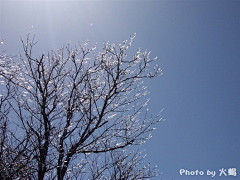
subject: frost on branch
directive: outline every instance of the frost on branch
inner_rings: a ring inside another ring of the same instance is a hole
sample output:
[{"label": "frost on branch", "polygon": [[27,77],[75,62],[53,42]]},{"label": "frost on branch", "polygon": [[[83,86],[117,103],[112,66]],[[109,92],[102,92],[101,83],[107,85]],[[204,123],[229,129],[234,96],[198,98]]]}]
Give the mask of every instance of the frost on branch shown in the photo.
[{"label": "frost on branch", "polygon": [[[127,57],[127,51],[131,46],[135,35],[121,44],[104,44],[102,51],[97,54],[93,53],[96,47],[88,48],[88,42],[72,48],[70,43],[65,47],[41,54],[37,57],[33,57],[33,52],[36,42],[28,34],[26,42],[22,40],[24,55],[20,55],[18,59],[11,62],[15,68],[8,68],[10,73],[5,73],[6,67],[1,67],[2,78],[6,82],[5,87],[8,97],[4,102],[14,116],[14,120],[9,121],[15,129],[8,132],[12,138],[8,142],[13,141],[9,147],[9,152],[15,151],[18,153],[11,153],[11,158],[17,158],[15,162],[6,159],[6,163],[10,164],[1,176],[18,177],[20,172],[22,178],[28,177],[41,179],[45,178],[70,179],[76,178],[81,179],[142,179],[156,176],[156,170],[142,164],[142,156],[136,151],[126,151],[130,148],[134,150],[134,146],[140,145],[149,139],[155,123],[161,121],[160,114],[153,117],[146,108],[148,101],[145,97],[148,93],[147,89],[143,84],[143,80],[161,75],[161,69],[157,66],[150,66],[157,58],[151,59],[149,52],[138,49],[135,55]],[[19,170],[12,171],[13,166]],[[25,172],[26,168],[30,170]]]}]

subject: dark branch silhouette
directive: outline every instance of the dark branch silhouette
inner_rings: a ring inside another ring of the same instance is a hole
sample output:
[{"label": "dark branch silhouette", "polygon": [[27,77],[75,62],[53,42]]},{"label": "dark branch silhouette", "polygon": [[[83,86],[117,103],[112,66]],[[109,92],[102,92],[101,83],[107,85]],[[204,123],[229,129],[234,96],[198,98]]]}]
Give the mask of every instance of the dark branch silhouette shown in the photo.
[{"label": "dark branch silhouette", "polygon": [[36,44],[35,40],[28,35],[25,43],[22,39],[24,56],[19,54],[19,58],[10,58],[2,54],[0,68],[2,86],[6,90],[1,95],[0,131],[1,135],[0,150],[0,179],[22,178],[27,179],[114,179],[140,179],[149,178],[157,175],[157,170],[143,165],[143,156],[134,147],[142,144],[149,139],[155,123],[161,121],[160,113],[154,117],[148,115],[145,107],[148,101],[145,97],[148,93],[142,79],[153,78],[161,75],[161,70],[157,65],[151,69],[150,64],[157,60],[149,57],[150,53],[138,50],[134,56],[127,56],[127,51],[130,47],[135,36],[130,38],[129,44],[126,40],[120,45],[105,44],[100,54],[94,54],[95,46],[88,48],[88,42],[72,48],[70,44],[58,50],[53,50],[46,54],[42,53],[39,57],[33,57],[33,50]]}]

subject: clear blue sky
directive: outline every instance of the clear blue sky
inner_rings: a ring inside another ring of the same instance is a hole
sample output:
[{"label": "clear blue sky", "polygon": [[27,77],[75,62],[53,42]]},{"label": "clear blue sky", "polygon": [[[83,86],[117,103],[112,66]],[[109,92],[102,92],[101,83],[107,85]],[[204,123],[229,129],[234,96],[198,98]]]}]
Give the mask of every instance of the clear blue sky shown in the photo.
[{"label": "clear blue sky", "polygon": [[[156,126],[157,130],[153,132],[153,138],[142,147],[147,152],[146,163],[150,162],[153,166],[157,165],[162,175],[154,179],[171,180],[181,180],[194,179],[198,180],[215,179],[239,179],[240,175],[240,0],[198,0],[132,1],[63,1],[59,2],[47,1],[6,1],[0,0],[0,40],[8,38],[1,50],[17,53],[22,51],[20,36],[25,37],[32,27],[39,42],[35,50],[36,54],[54,48],[58,48],[70,41],[74,44],[89,39],[93,45],[97,41],[100,49],[103,42],[120,43],[135,33],[137,34],[133,47],[128,53],[132,54],[140,46],[142,50],[147,49],[152,51],[152,57],[158,56],[158,62],[164,73],[161,77],[145,82],[149,88],[151,100],[149,104],[150,111],[155,114],[164,107],[163,117],[167,120]],[[220,168],[237,168],[237,177],[219,177]],[[201,176],[187,176],[179,174],[179,170],[183,168],[189,170],[202,170],[205,174]],[[208,169],[216,171],[216,175],[213,179],[206,175]]]}]

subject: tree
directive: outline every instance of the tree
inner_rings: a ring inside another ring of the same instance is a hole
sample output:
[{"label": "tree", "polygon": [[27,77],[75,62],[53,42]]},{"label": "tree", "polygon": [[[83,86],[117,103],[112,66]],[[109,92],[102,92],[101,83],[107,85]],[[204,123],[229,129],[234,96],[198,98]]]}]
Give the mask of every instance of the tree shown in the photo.
[{"label": "tree", "polygon": [[149,59],[150,52],[141,52],[139,48],[134,56],[128,58],[126,52],[131,45],[135,36],[130,38],[129,44],[126,40],[120,45],[104,44],[102,51],[97,54],[93,53],[97,46],[88,48],[88,42],[72,48],[70,44],[58,50],[53,50],[38,57],[33,57],[33,49],[37,42],[28,34],[26,42],[22,41],[24,56],[10,58],[2,54],[0,67],[1,81],[5,90],[1,96],[0,114],[1,126],[0,178],[5,179],[23,178],[28,179],[121,179],[140,179],[149,178],[157,175],[157,170],[144,165],[142,153],[134,148],[143,143],[151,137],[150,133],[153,129],[154,124],[161,121],[160,113],[154,117],[148,114],[146,107],[148,101],[145,97],[148,93],[142,79],[156,77],[161,75],[161,70],[157,65],[150,69],[150,64],[157,59]]}]

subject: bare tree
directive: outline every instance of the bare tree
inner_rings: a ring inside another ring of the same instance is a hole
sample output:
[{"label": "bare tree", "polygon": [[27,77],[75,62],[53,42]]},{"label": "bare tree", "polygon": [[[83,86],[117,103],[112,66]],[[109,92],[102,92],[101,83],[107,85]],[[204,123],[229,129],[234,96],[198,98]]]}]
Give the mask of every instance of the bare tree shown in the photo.
[{"label": "bare tree", "polygon": [[[1,166],[8,164],[5,171],[0,171],[2,178],[12,178],[23,177],[27,179],[118,179],[140,179],[149,178],[157,175],[157,170],[144,165],[142,153],[138,151],[134,147],[143,143],[151,137],[150,133],[153,129],[152,125],[162,120],[160,113],[155,116],[149,115],[146,106],[148,101],[145,97],[148,93],[143,83],[143,78],[152,78],[161,75],[161,70],[157,65],[150,69],[149,65],[156,60],[149,57],[150,53],[146,51],[142,53],[139,48],[134,56],[128,57],[126,53],[135,36],[130,38],[129,42],[125,41],[120,45],[104,44],[102,51],[97,54],[93,53],[97,46],[88,48],[88,43],[71,48],[70,44],[58,50],[53,50],[47,54],[43,53],[38,57],[33,57],[33,49],[36,44],[35,39],[28,34],[26,42],[22,40],[24,55],[17,60],[12,60],[7,72],[5,67],[1,68],[1,77],[5,82],[5,88],[7,93],[1,101],[1,147]],[[12,154],[8,158],[14,158],[9,160],[3,153]],[[13,118],[10,120],[10,113]]]}]

